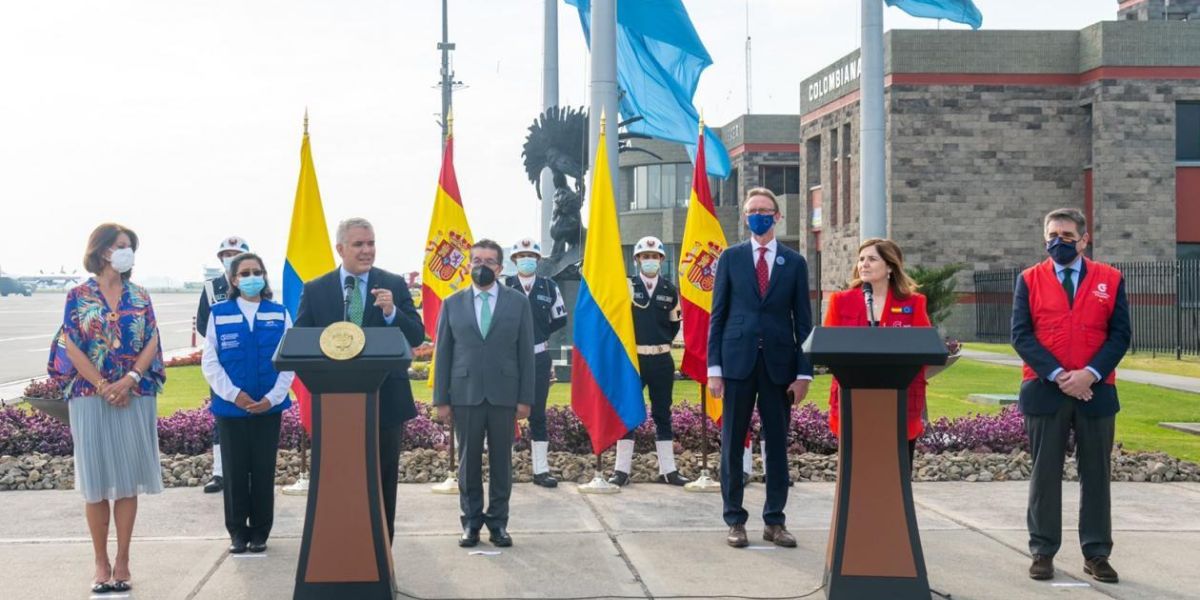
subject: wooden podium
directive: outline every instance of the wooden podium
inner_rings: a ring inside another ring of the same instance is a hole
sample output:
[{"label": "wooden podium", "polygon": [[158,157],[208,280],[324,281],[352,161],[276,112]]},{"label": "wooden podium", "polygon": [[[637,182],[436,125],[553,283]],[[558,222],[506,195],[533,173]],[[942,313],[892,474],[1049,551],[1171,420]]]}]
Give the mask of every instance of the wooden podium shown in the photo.
[{"label": "wooden podium", "polygon": [[323,328],[292,328],[286,333],[272,362],[279,371],[294,371],[312,395],[312,452],[310,486],[293,599],[302,600],[358,598],[390,600],[394,597],[394,571],[382,500],[378,430],[379,408],[378,389],[390,371],[409,367],[412,351],[399,328],[365,328],[366,344],[357,358],[337,362],[324,356],[318,343]]},{"label": "wooden podium", "polygon": [[935,328],[884,328],[838,327],[816,328],[804,346],[813,363],[828,366],[840,384],[840,439],[837,483],[824,578],[826,597],[831,600],[876,598],[927,600],[931,597],[913,502],[907,451],[907,388],[924,365],[944,365],[949,355]]}]

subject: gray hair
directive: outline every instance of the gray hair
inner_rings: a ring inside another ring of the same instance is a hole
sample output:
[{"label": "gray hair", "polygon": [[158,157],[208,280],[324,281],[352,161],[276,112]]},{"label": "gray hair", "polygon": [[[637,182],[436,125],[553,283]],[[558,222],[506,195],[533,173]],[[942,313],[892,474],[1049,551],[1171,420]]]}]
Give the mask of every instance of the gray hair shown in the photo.
[{"label": "gray hair", "polygon": [[1087,231],[1086,217],[1080,210],[1073,208],[1059,208],[1050,212],[1045,216],[1043,230],[1047,228],[1052,221],[1070,221],[1075,223],[1080,236],[1084,235]]},{"label": "gray hair", "polygon": [[336,244],[344,244],[349,230],[353,228],[361,227],[367,229],[373,233],[373,226],[367,219],[358,217],[354,217],[343,220],[339,223],[336,232]]}]

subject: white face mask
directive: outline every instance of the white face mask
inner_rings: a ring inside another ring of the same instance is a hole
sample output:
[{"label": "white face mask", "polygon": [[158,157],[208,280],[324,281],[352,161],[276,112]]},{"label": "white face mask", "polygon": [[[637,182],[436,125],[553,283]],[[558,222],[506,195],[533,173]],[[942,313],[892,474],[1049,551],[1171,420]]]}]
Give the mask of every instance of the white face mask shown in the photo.
[{"label": "white face mask", "polygon": [[641,259],[641,270],[644,275],[652,278],[657,276],[660,270],[661,264],[659,259]]},{"label": "white face mask", "polygon": [[128,272],[133,268],[135,261],[135,256],[133,248],[120,248],[112,251],[110,258],[110,262],[116,271],[123,274]]}]

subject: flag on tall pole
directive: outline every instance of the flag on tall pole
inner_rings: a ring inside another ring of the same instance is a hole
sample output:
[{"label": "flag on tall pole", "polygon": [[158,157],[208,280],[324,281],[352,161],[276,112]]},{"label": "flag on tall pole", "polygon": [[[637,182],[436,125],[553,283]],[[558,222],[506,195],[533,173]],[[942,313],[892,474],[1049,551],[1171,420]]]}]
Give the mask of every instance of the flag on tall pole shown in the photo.
[{"label": "flag on tall pole", "polygon": [[447,135],[425,250],[422,273],[422,316],[427,335],[435,342],[438,316],[444,299],[455,292],[470,284],[469,265],[469,253],[473,240],[462,203],[453,163],[453,139],[452,116],[448,122]]},{"label": "flag on tall pole", "polygon": [[[283,303],[293,322],[297,320],[301,294],[304,283],[328,272],[334,268],[335,264],[312,157],[308,129],[308,114],[305,110],[304,131],[302,140],[300,173],[295,198],[284,266],[282,289]],[[311,432],[311,395],[300,378],[296,376],[292,385],[292,391],[297,401],[301,421],[306,431]]]},{"label": "flag on tall pole", "polygon": [[886,0],[886,4],[900,9],[912,16],[920,18],[927,18],[944,19],[968,25],[975,29],[979,29],[982,25],[982,14],[972,0]]},{"label": "flag on tall pole", "polygon": [[581,282],[575,307],[571,390],[573,410],[589,432],[594,452],[599,454],[645,420],[646,414],[638,365],[631,307],[632,299],[620,243],[616,206],[607,154],[605,117],[602,113],[600,131],[592,177],[587,239],[581,272]]},{"label": "flag on tall pole", "polygon": [[[716,216],[705,165],[705,127],[701,119],[690,201],[682,239],[679,269],[684,342],[684,352],[680,372],[703,385],[707,383],[707,355],[708,333],[717,262],[727,243],[722,228]],[[708,402],[707,413],[714,420],[719,420],[722,408],[720,402]]]}]

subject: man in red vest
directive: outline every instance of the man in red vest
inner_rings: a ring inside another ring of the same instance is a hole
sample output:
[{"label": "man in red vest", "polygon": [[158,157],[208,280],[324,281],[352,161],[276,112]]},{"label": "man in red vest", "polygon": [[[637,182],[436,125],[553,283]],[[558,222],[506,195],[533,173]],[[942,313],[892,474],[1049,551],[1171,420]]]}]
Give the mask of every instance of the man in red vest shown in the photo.
[{"label": "man in red vest", "polygon": [[1117,583],[1118,575],[1108,561],[1112,546],[1110,499],[1110,459],[1114,436],[1115,415],[1119,410],[1115,370],[1130,345],[1131,327],[1123,277],[1117,269],[1081,256],[1089,241],[1085,217],[1079,210],[1067,208],[1050,212],[1043,221],[1048,259],[1024,271],[1015,286],[1012,322],[1012,344],[1025,363],[1018,406],[1024,415],[1033,458],[1027,516],[1033,562],[1028,574],[1037,581],[1054,578],[1053,558],[1061,546],[1061,483],[1069,433],[1073,432],[1081,492],[1079,534],[1086,573],[1104,583]]}]

